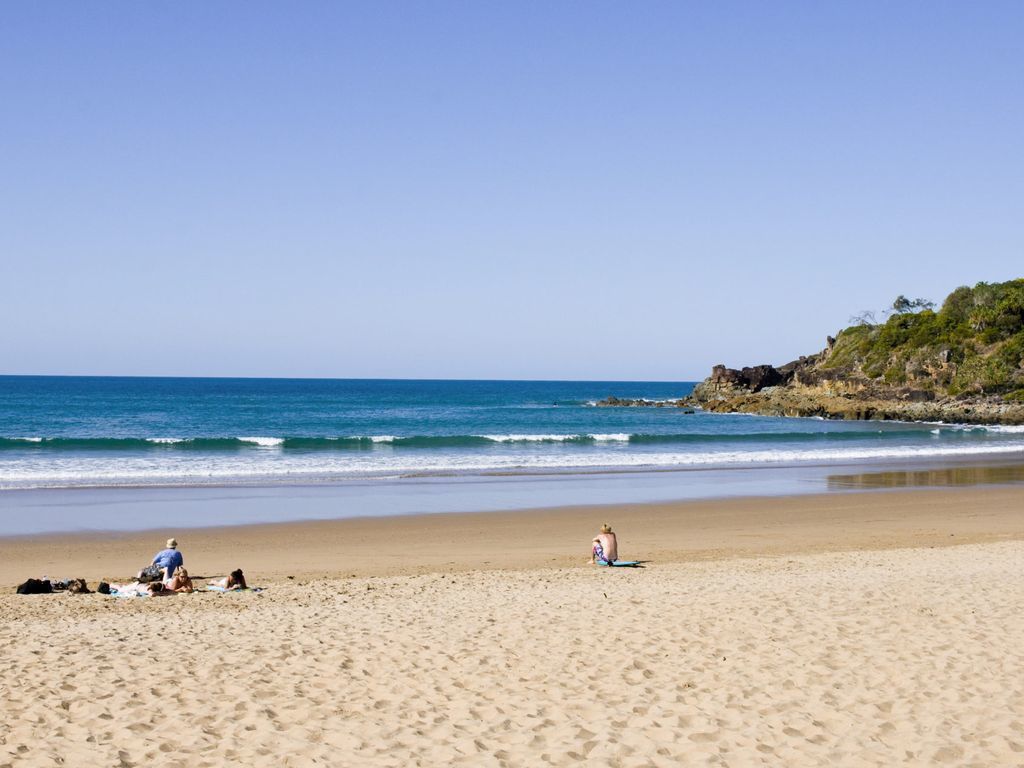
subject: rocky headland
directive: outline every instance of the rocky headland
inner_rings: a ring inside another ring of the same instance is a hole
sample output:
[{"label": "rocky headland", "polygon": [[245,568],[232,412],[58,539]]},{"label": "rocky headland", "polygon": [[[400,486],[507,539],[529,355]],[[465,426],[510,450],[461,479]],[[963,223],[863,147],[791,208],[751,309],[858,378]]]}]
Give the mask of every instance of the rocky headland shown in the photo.
[{"label": "rocky headland", "polygon": [[778,367],[766,364],[736,369],[717,364],[689,397],[676,403],[680,407],[699,407],[707,411],[856,420],[875,419],[980,424],[1024,425],[1024,279],[957,288],[935,312],[932,302],[897,298],[885,323],[873,323],[868,312],[856,324],[828,337],[823,350]]},{"label": "rocky headland", "polygon": [[[862,420],[870,419],[981,424],[1024,424],[1024,404],[1005,401],[1000,395],[966,394],[952,396],[937,394],[934,388],[909,385],[895,386],[827,369],[827,348],[822,354],[805,357],[778,368],[768,365],[736,370],[720,365],[713,367],[712,375],[699,384],[682,405],[714,412],[732,412],[779,416],[821,417],[831,419]],[[762,385],[765,380],[776,381],[770,385]]]}]

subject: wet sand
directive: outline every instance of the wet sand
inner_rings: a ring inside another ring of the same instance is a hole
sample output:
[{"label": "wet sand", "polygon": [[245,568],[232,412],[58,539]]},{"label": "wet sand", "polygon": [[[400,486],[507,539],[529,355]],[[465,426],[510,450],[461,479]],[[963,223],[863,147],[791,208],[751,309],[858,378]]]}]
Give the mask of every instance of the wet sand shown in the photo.
[{"label": "wet sand", "polygon": [[[318,522],[122,535],[53,536],[0,540],[0,707],[0,765],[210,766],[415,765],[718,765],[1022,765],[1024,753],[1024,490],[1010,487],[873,493]],[[264,591],[127,600],[91,595],[15,596],[9,586],[31,575],[122,578],[150,558],[169,534],[177,536],[191,572],[214,576],[240,565]],[[605,520],[621,534],[621,555],[648,561],[643,569],[602,569],[584,565],[589,539]]]},{"label": "wet sand", "polygon": [[588,543],[603,521],[612,524],[621,537],[622,558],[649,560],[657,564],[739,556],[903,547],[926,547],[1024,537],[1024,486],[838,494],[522,510],[511,512],[460,513],[187,529],[170,527],[144,532],[118,532],[0,538],[0,587],[12,586],[29,577],[85,577],[88,581],[125,579],[146,564],[170,536],[176,537],[191,572],[220,575],[238,566],[262,580],[276,581],[286,577],[381,576],[435,572],[575,566],[588,554]]}]

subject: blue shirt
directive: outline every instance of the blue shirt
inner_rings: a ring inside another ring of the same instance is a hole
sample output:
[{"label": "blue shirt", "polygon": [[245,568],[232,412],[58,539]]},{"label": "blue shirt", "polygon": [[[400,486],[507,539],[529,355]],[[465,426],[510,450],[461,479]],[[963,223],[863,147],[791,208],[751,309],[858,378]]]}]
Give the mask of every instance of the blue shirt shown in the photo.
[{"label": "blue shirt", "polygon": [[161,551],[154,558],[153,562],[154,564],[167,569],[167,579],[173,576],[175,570],[179,567],[183,565],[183,557],[180,552],[175,549],[168,548]]}]

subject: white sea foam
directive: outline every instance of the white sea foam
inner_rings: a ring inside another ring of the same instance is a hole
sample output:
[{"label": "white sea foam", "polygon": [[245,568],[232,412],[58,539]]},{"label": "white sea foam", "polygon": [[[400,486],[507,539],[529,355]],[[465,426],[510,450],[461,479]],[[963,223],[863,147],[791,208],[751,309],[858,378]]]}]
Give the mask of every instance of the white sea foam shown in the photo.
[{"label": "white sea foam", "polygon": [[626,433],[617,433],[615,434],[589,434],[585,435],[569,434],[490,434],[477,436],[499,443],[510,443],[521,442],[525,443],[536,442],[577,442],[584,438],[598,442],[629,441],[631,436]]},{"label": "white sea foam", "polygon": [[[948,432],[985,432],[989,431],[990,427],[984,425],[962,424],[949,424],[942,422],[925,422],[928,423],[934,423],[943,429]],[[898,422],[906,424],[914,424],[914,422]]]},{"label": "white sea foam", "polygon": [[284,443],[284,438],[270,437],[254,436],[252,437],[238,437],[237,439],[242,442],[253,443],[262,447],[274,447],[279,446]]},{"label": "white sea foam", "polygon": [[499,443],[518,442],[561,442],[576,439],[577,435],[555,434],[489,434],[477,436]]},{"label": "white sea foam", "polygon": [[[638,398],[619,398],[621,399],[628,400],[656,405],[660,404],[665,405],[673,405],[684,398],[686,396],[680,396],[664,399]],[[599,401],[593,400],[589,400],[584,403],[585,406],[596,407]]]},{"label": "white sea foam", "polygon": [[146,438],[146,441],[157,444],[173,444],[177,443],[188,442],[188,440],[183,438],[157,437],[152,438]]},{"label": "white sea foam", "polygon": [[371,436],[370,439],[373,443],[393,443],[395,439],[395,436],[389,435],[379,435],[375,436]]},{"label": "white sea foam", "polygon": [[114,458],[90,453],[48,458],[28,457],[5,460],[0,478],[0,488],[65,487],[131,485],[180,485],[224,483],[315,481],[359,477],[371,479],[394,475],[499,472],[569,472],[602,469],[625,469],[746,466],[888,459],[1018,455],[1024,459],[1024,441],[1017,440],[977,445],[943,445],[932,442],[911,446],[866,446],[794,450],[772,449],[745,451],[624,451],[596,446],[580,451],[516,452],[496,455],[469,451],[398,453],[291,454],[275,451],[232,453],[181,452],[170,455],[130,455]]},{"label": "white sea foam", "polygon": [[34,443],[41,443],[44,439],[41,437],[15,437],[10,439],[17,441],[27,442]]}]

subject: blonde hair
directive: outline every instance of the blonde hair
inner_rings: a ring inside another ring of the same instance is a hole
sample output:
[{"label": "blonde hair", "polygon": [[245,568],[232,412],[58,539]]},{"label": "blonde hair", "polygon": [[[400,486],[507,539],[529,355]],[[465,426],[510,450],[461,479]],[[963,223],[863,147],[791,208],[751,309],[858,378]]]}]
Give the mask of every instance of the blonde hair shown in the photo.
[{"label": "blonde hair", "polygon": [[601,532],[604,533],[611,533],[612,531],[611,527],[606,523],[601,526]]}]

